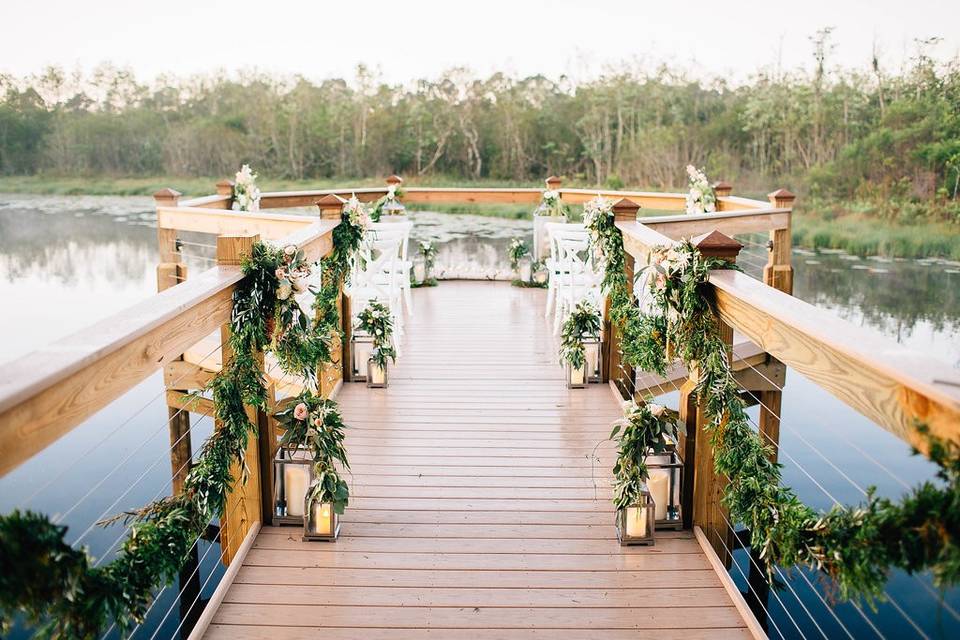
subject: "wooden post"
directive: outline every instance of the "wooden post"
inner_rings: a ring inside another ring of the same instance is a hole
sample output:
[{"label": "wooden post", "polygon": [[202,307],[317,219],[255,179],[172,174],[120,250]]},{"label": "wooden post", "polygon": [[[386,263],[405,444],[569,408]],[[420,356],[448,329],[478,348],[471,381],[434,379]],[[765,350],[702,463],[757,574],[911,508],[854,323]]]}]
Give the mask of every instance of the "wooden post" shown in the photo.
[{"label": "wooden post", "polygon": [[[339,363],[335,362],[324,366],[318,373],[318,392],[325,397],[329,397],[339,380],[350,381],[351,377],[349,335],[350,314],[349,298],[342,291],[342,282],[340,288],[341,292],[338,299],[337,311],[339,315],[339,323],[343,336],[335,338],[332,351],[336,360],[339,351]],[[334,194],[328,194],[319,199],[316,203],[320,211],[321,220],[341,220],[345,200]],[[399,176],[391,175],[386,180],[387,184],[399,185],[403,182]]]},{"label": "wooden post", "polygon": [[[793,270],[791,265],[792,245],[790,224],[786,228],[770,231],[770,247],[768,255],[768,260],[763,272],[763,279],[766,284],[788,294],[792,294],[793,286]],[[795,199],[795,195],[785,189],[780,189],[767,195],[771,204],[774,208],[782,208],[791,210],[791,217]]]},{"label": "wooden post", "polygon": [[[680,406],[681,416],[687,427],[687,435],[683,443],[685,470],[684,501],[682,505],[685,523],[700,526],[721,560],[729,567],[731,559],[728,549],[732,549],[732,532],[727,523],[727,511],[721,501],[727,480],[716,473],[714,463],[714,450],[710,445],[709,420],[702,400],[694,395],[699,377],[697,363],[692,363],[688,379],[681,388]],[[733,263],[742,247],[740,243],[719,232],[715,231],[690,240],[705,257],[718,257]],[[727,346],[728,361],[732,363],[733,328],[717,319],[721,338]]]},{"label": "wooden post", "polygon": [[562,182],[562,178],[552,175],[545,179],[545,182],[547,190],[557,191],[561,188]]},{"label": "wooden post", "polygon": [[216,183],[216,191],[217,195],[229,197],[223,208],[228,210],[233,208],[234,194],[235,183],[227,178]]},{"label": "wooden post", "polygon": [[[260,446],[270,447],[270,430],[258,429],[259,436],[249,437],[245,458],[248,473],[246,483],[242,481],[243,469],[236,463],[232,463],[230,472],[235,481],[227,498],[224,517],[221,522],[221,542],[223,563],[228,565],[241,545],[249,529],[263,518],[261,487],[263,481],[272,482],[271,468],[261,469]],[[218,236],[217,241],[217,264],[223,266],[240,266],[243,257],[251,255],[253,246],[259,239],[258,235]],[[227,323],[221,326],[221,350],[223,366],[228,366],[233,356],[230,346],[231,326]],[[247,407],[248,419],[255,425],[260,425],[262,418],[254,407]],[[216,420],[214,427],[218,429],[222,426]],[[262,364],[263,354],[256,354]]]},{"label": "wooden post", "polygon": [[716,204],[716,211],[724,211],[724,203],[720,200],[722,198],[730,196],[732,192],[732,184],[722,180],[714,183],[712,186],[715,195],[717,199]]},{"label": "wooden post", "polygon": [[[633,386],[634,372],[632,368],[627,366],[622,366],[621,352],[622,330],[613,323],[610,316],[611,302],[609,296],[604,304],[603,315],[603,342],[601,353],[603,361],[602,372],[604,383],[611,380],[615,381],[623,396],[627,398],[633,397]],[[624,198],[615,203],[612,208],[614,215],[615,221],[636,221],[640,205],[628,199]],[[633,300],[634,273],[635,267],[633,256],[624,251],[624,274],[627,282],[629,297]]]},{"label": "wooden post", "polygon": [[321,219],[328,220],[341,220],[342,212],[346,200],[334,194],[327,194],[315,202],[319,209]]},{"label": "wooden post", "polygon": [[[182,260],[177,243],[177,233],[176,229],[161,228],[158,224],[157,233],[160,262],[157,269],[157,275],[158,291],[162,291],[176,284],[186,277],[186,268],[181,264]],[[181,194],[173,189],[166,188],[154,193],[156,207],[176,207]]]}]

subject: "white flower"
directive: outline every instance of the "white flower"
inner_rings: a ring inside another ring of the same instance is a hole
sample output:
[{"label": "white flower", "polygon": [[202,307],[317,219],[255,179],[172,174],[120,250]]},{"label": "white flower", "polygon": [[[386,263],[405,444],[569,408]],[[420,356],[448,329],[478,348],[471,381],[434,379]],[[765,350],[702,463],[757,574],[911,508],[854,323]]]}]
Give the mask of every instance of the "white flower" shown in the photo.
[{"label": "white flower", "polygon": [[284,247],[284,255],[293,257],[292,256],[296,255],[298,249],[296,245],[291,244]]},{"label": "white flower", "polygon": [[387,198],[391,200],[395,198],[396,189],[396,185],[392,184],[388,186],[387,193]]},{"label": "white flower", "polygon": [[646,405],[646,407],[650,414],[654,417],[659,417],[665,412],[665,407],[658,404],[650,403]]},{"label": "white flower", "polygon": [[292,293],[292,289],[291,285],[285,282],[278,287],[277,293],[277,297],[281,300],[287,300]]}]

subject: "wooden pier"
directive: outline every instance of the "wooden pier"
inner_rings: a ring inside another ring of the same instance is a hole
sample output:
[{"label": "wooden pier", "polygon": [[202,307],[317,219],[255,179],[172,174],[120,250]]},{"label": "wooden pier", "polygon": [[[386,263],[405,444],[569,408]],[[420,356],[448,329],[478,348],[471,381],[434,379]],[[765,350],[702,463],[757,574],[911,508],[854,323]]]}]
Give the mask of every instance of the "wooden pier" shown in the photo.
[{"label": "wooden pier", "polygon": [[750,637],[747,623],[692,532],[660,532],[655,547],[621,547],[616,539],[610,489],[614,449],[608,438],[611,423],[623,414],[609,385],[566,390],[550,321],[543,319],[544,292],[488,282],[444,282],[437,288],[414,291],[416,316],[408,320],[402,356],[386,390],[348,383],[337,398],[349,425],[347,444],[352,465],[351,498],[339,540],[333,544],[301,542],[299,528],[263,527],[246,555],[206,633],[207,638],[448,638],[524,638],[548,636],[559,638],[728,638]]},{"label": "wooden pier", "polygon": [[[385,390],[342,381],[341,367],[327,363],[319,373],[321,395],[336,394],[348,429],[351,497],[337,542],[301,542],[298,528],[273,526],[273,462],[278,444],[269,406],[246,408],[260,428],[246,450],[247,481],[237,468],[223,517],[201,534],[219,542],[227,573],[190,636],[218,638],[534,638],[693,638],[764,637],[764,633],[728,574],[732,553],[750,537],[734,531],[721,498],[726,481],[715,472],[708,421],[696,396],[698,373],[674,365],[665,379],[629,370],[619,360],[619,328],[605,308],[602,370],[607,383],[567,390],[550,324],[544,317],[544,292],[488,282],[447,282],[414,292],[415,314],[407,320],[402,352]],[[238,260],[258,240],[297,245],[310,263],[330,254],[345,195],[369,202],[387,194],[386,188],[264,193],[262,209],[309,207],[302,214],[231,211],[233,185],[224,181],[213,195],[184,201],[172,189],[156,193],[159,255],[157,296],[7,365],[0,373],[0,476],[22,464],[150,376],[163,371],[169,422],[173,493],[181,491],[193,452],[188,412],[212,414],[213,401],[193,397],[220,367],[219,347],[228,346],[234,290],[245,279]],[[718,213],[645,217],[637,208],[683,211],[685,194],[605,190],[601,195],[615,201],[615,226],[624,244],[627,281],[654,248],[705,233],[698,249],[707,256],[719,239],[729,259],[740,249],[733,235],[769,233],[769,252],[762,282],[730,270],[712,271],[706,285],[716,319],[734,355],[732,370],[747,400],[760,401],[758,431],[775,448],[779,441],[779,410],[789,366],[890,432],[922,450],[927,446],[914,427],[922,421],[936,437],[955,439],[960,425],[960,378],[955,370],[868,333],[793,297],[790,236],[793,195],[781,190],[770,194],[768,202],[731,196],[729,184],[717,189]],[[684,458],[681,504],[684,530],[658,533],[656,546],[626,548],[616,542],[610,484],[614,447],[607,439],[623,398],[647,399],[647,393],[677,388],[686,434],[677,445]],[[437,189],[411,187],[402,194],[406,203],[513,203],[536,206],[540,189]],[[180,233],[216,235],[216,267],[189,276],[180,250]],[[762,571],[741,574],[761,617],[766,595]],[[271,400],[297,393],[298,383],[275,374],[268,378]],[[567,189],[548,181],[566,204],[582,204],[598,194],[593,190]],[[192,624],[201,588],[191,574],[195,597],[183,607],[182,618]],[[340,323],[349,339],[348,296],[341,297]],[[338,362],[349,361],[348,340],[333,346]]]}]

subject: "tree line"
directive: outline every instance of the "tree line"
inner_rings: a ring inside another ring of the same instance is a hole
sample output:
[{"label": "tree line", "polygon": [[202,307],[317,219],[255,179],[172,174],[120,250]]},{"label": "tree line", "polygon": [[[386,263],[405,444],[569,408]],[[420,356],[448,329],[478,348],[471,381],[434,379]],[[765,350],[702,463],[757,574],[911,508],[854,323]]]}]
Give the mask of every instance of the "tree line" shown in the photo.
[{"label": "tree line", "polygon": [[877,59],[860,69],[832,67],[829,29],[815,35],[811,70],[761,69],[744,82],[733,84],[721,78],[695,78],[667,66],[651,71],[625,70],[579,84],[540,76],[514,78],[500,72],[481,79],[461,68],[403,85],[387,84],[361,66],[352,80],[330,79],[317,82],[252,73],[231,77],[163,78],[147,85],[130,71],[104,65],[88,74],[68,73],[56,67],[25,77],[0,76],[0,172],[7,174],[228,176],[246,161],[263,175],[291,179],[374,176],[395,172],[408,177],[441,175],[462,179],[531,182],[553,173],[584,184],[670,188],[683,185],[687,162],[706,168],[708,175],[747,185],[793,184],[826,195],[956,199],[960,178],[960,62],[937,60],[929,53],[934,40],[918,42],[915,55],[896,72],[884,69]]}]

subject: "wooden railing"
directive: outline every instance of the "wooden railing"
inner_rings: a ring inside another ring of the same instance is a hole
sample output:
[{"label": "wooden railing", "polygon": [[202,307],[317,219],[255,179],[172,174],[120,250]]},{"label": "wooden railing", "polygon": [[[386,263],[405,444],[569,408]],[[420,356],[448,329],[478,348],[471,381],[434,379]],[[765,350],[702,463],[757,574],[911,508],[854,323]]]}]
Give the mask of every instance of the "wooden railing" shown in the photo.
[{"label": "wooden railing", "polygon": [[[188,391],[202,387],[217,368],[183,355],[221,327],[220,346],[227,344],[232,291],[242,277],[237,260],[256,238],[299,245],[313,261],[329,253],[343,200],[353,194],[367,202],[387,194],[387,187],[264,193],[259,212],[232,212],[232,184],[218,183],[217,194],[186,200],[170,189],[156,193],[159,256],[158,295],[87,329],[7,365],[0,374],[0,475],[9,472],[157,370],[165,370],[175,477],[190,457],[189,422],[184,411]],[[769,234],[768,256],[761,283],[734,271],[717,271],[709,278],[718,316],[735,356],[734,369],[745,387],[760,397],[760,430],[774,443],[778,441],[780,404],[786,366],[794,368],[884,428],[922,449],[925,443],[916,436],[914,421],[926,423],[935,435],[956,438],[960,423],[960,377],[955,370],[867,333],[792,296],[791,223],[793,196],[782,190],[771,194],[768,202],[733,196],[729,185],[718,184],[719,212],[705,215],[642,215],[644,210],[683,211],[686,194],[602,190],[598,193],[618,202],[615,210],[626,251],[628,276],[645,263],[652,248],[697,235],[701,251],[735,256],[740,247],[729,236],[756,232]],[[681,384],[680,408],[689,435],[681,444],[686,459],[683,509],[687,525],[701,525],[722,558],[730,533],[719,498],[724,482],[714,474],[711,448],[703,446],[705,418],[695,394],[696,371],[673,370]],[[225,524],[225,556],[228,560],[254,522],[270,522],[273,438],[262,435],[249,452],[259,469],[256,483],[237,488],[233,507],[238,519]],[[490,203],[537,204],[541,189],[408,188],[402,190],[405,203]],[[618,330],[605,317],[604,373],[623,394],[643,393],[654,385],[643,383],[619,359]],[[217,234],[217,266],[189,278],[177,242],[182,232]],[[596,190],[563,188],[558,178],[547,179],[565,203],[580,204],[598,195]],[[348,367],[332,367],[322,372],[322,393],[331,393]],[[268,209],[319,206],[308,215],[269,213]],[[342,323],[346,336],[339,362],[348,363],[349,322]],[[350,318],[349,299],[341,298],[341,319]],[[267,415],[253,416],[270,433]],[[733,345],[734,331],[751,341]]]}]

